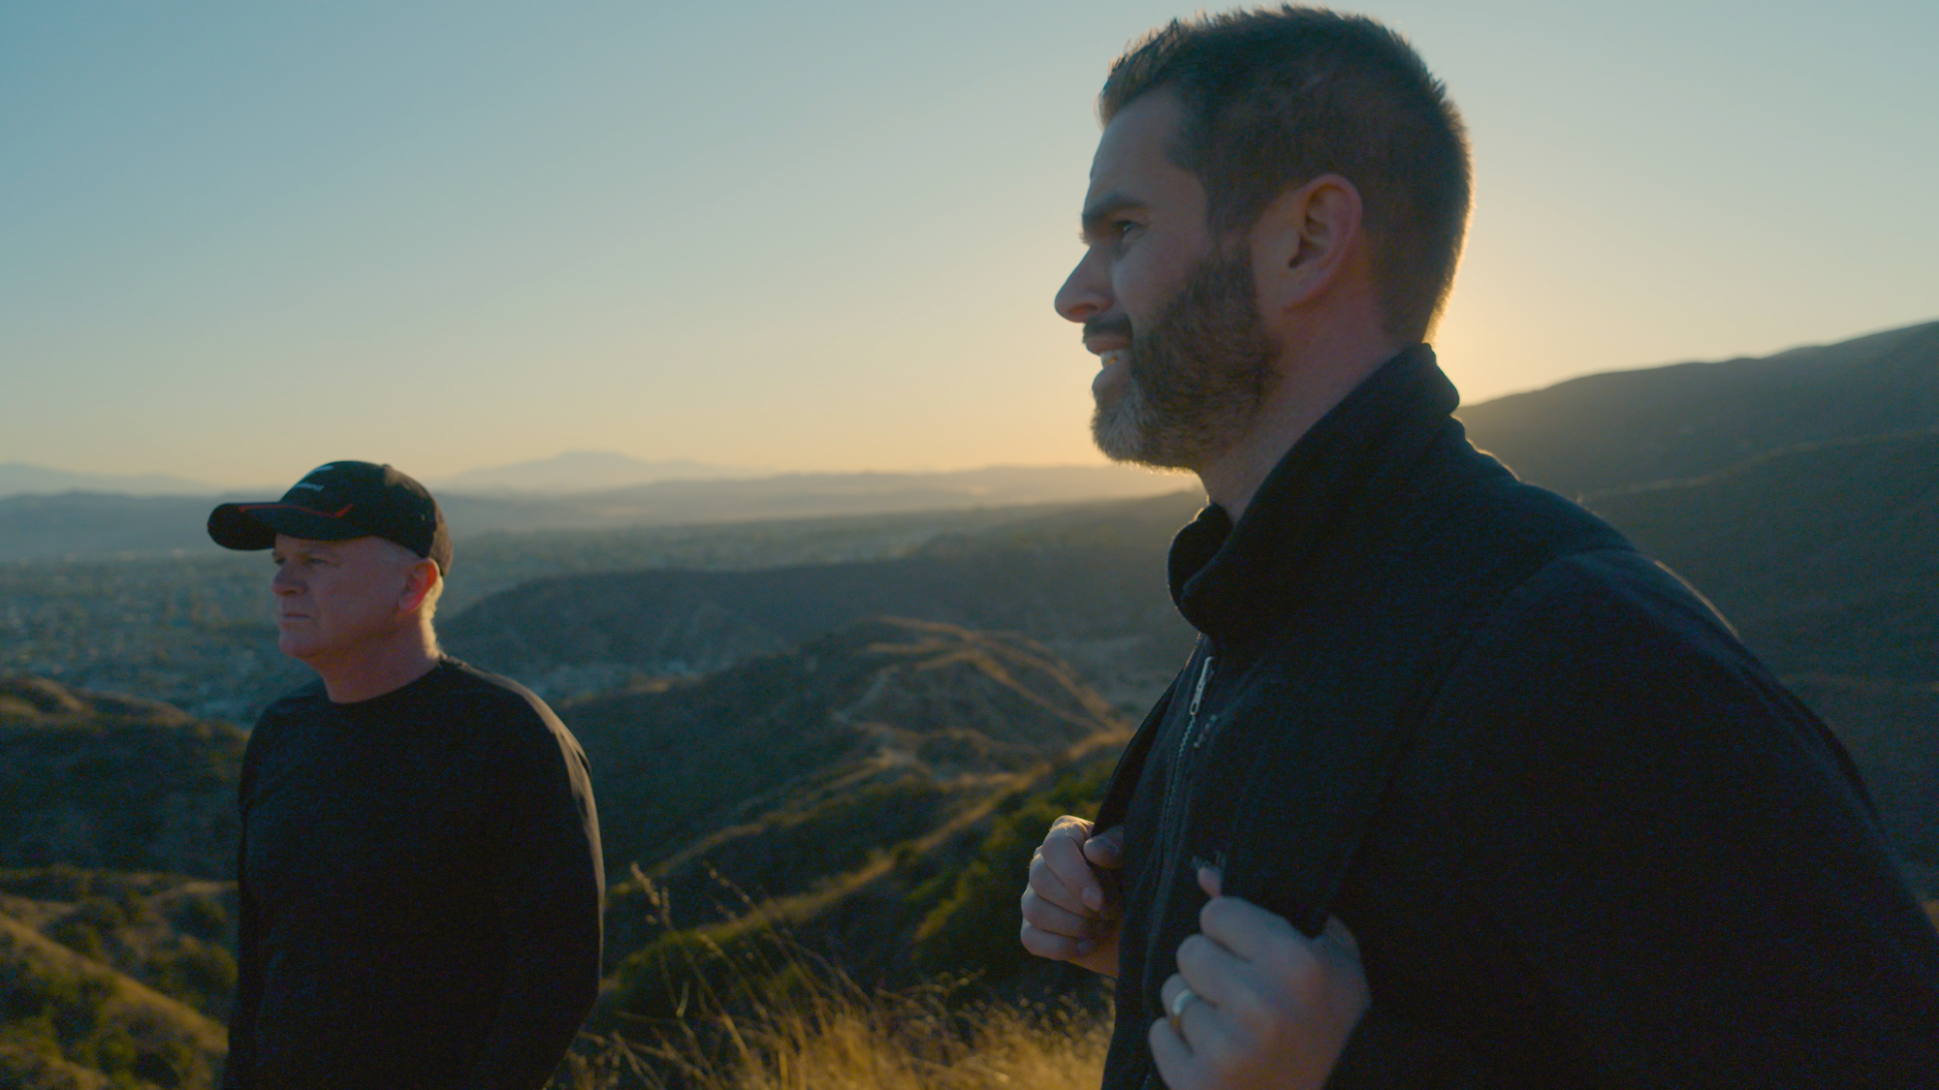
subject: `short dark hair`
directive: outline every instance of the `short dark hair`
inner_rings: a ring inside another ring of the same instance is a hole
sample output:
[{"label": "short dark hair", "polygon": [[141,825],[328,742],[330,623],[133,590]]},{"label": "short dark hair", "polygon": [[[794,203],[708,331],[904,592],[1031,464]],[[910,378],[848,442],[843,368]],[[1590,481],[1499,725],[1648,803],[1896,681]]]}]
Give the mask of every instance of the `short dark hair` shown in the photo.
[{"label": "short dark hair", "polygon": [[1105,124],[1136,98],[1158,90],[1177,94],[1186,117],[1172,157],[1206,186],[1212,227],[1221,232],[1244,229],[1280,194],[1325,173],[1338,173],[1360,190],[1384,332],[1406,341],[1424,340],[1447,296],[1459,256],[1470,205],[1471,182],[1466,129],[1442,86],[1403,37],[1372,19],[1315,8],[1289,6],[1172,21],[1129,47],[1112,67],[1098,101]]}]

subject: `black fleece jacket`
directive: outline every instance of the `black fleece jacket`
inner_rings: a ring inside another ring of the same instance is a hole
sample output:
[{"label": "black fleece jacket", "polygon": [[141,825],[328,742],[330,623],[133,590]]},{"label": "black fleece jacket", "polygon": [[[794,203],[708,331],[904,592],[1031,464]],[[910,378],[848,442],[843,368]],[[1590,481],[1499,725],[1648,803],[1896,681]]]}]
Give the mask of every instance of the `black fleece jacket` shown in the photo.
[{"label": "black fleece jacket", "polygon": [[1455,392],[1423,345],[1390,361],[1293,447],[1235,525],[1214,505],[1176,537],[1169,572],[1176,605],[1204,636],[1189,665],[1131,743],[1103,803],[1098,827],[1126,827],[1118,1021],[1103,1083],[1108,1090],[1159,1086],[1145,1038],[1179,942],[1199,928],[1194,862],[1223,863],[1225,892],[1271,909],[1313,936],[1333,914],[1357,935],[1373,999],[1329,1087],[1903,1087],[1939,1085],[1939,940],[1902,881],[1850,759],[1819,722],[1756,661],[1705,601],[1579,506],[1522,483],[1463,439]]}]

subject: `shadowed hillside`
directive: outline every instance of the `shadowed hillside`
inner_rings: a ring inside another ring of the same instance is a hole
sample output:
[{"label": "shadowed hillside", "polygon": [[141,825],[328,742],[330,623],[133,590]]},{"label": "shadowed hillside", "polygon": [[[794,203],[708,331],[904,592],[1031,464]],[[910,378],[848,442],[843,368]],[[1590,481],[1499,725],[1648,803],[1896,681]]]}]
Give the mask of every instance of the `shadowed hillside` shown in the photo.
[{"label": "shadowed hillside", "polygon": [[[972,827],[993,798],[1083,754],[1107,753],[1128,735],[1128,724],[1057,659],[1029,641],[928,622],[873,618],[845,626],[794,650],[760,658],[691,684],[584,700],[561,710],[591,761],[608,869],[617,882],[636,864],[675,896],[685,926],[719,918],[711,905],[727,894],[722,879],[760,900],[811,894],[819,885],[887,860],[894,846],[934,837],[940,829]],[[631,948],[625,937],[640,921],[619,910],[613,925],[617,953]]]},{"label": "shadowed hillside", "polygon": [[1458,412],[1476,446],[1495,454],[1522,478],[1571,496],[1627,485],[1700,476],[1720,471],[1765,451],[1830,440],[1880,435],[1939,426],[1939,321],[1885,332],[1831,345],[1801,348],[1764,358],[1688,364],[1587,376],[1541,390],[1463,407]]},{"label": "shadowed hillside", "polygon": [[1101,733],[1123,732],[1127,725],[1063,664],[1029,642],[935,623],[880,618],[848,625],[791,651],[761,658],[692,684],[580,701],[563,713],[592,761],[595,793],[603,811],[623,817],[604,834],[609,861],[622,874],[627,862],[658,862],[680,846],[726,826],[780,814],[798,814],[912,777],[938,790],[981,782],[1043,760]]},{"label": "shadowed hillside", "polygon": [[244,735],[233,727],[200,721],[164,703],[82,691],[37,678],[0,677],[0,1087],[206,1088],[212,1086],[225,1047],[222,1026],[235,985],[233,882],[237,845],[235,795]]},{"label": "shadowed hillside", "polygon": [[980,629],[1018,632],[1041,642],[1080,669],[1088,682],[1121,706],[1137,706],[1160,690],[1188,653],[1193,635],[1171,606],[1164,582],[1164,555],[1171,534],[1203,500],[1183,494],[1114,505],[1087,507],[1018,522],[989,533],[942,539],[903,559],[732,572],[650,571],[538,580],[482,602],[443,625],[442,642],[459,657],[543,686],[560,670],[614,665],[645,676],[684,675],[716,670],[758,654],[775,652],[861,617],[879,614],[925,618]]},{"label": "shadowed hillside", "polygon": [[1737,628],[1744,639],[1839,734],[1864,774],[1891,835],[1909,860],[1939,868],[1939,547],[1939,430],[1834,442],[1770,452],[1729,470],[1696,479],[1593,494],[1584,501],[1701,590]]},{"label": "shadowed hillside", "polygon": [[234,874],[238,826],[235,811],[235,794],[245,736],[234,727],[196,720],[166,704],[117,695],[79,692],[41,678],[0,678],[0,867],[32,867],[56,863],[130,870],[150,870],[224,877]]},{"label": "shadowed hillside", "polygon": [[1701,478],[1591,494],[1583,502],[1670,564],[1720,606],[1754,647],[1782,673],[1862,674],[1909,683],[1939,680],[1939,474],[1939,429],[1906,434],[1824,443],[1767,453],[1731,469]]}]

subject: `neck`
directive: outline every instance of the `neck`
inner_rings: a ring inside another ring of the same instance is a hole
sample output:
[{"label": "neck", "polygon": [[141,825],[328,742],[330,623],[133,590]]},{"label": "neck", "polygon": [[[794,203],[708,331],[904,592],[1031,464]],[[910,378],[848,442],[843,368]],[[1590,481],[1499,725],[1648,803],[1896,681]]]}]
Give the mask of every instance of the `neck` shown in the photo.
[{"label": "neck", "polygon": [[1223,508],[1236,523],[1261,485],[1297,441],[1403,346],[1382,334],[1369,333],[1361,336],[1317,340],[1281,354],[1276,388],[1263,401],[1251,424],[1236,440],[1196,469],[1209,499]]},{"label": "neck", "polygon": [[426,675],[438,665],[441,654],[429,623],[404,627],[390,637],[366,644],[343,654],[304,660],[321,676],[331,702],[342,704],[367,700],[400,689]]}]

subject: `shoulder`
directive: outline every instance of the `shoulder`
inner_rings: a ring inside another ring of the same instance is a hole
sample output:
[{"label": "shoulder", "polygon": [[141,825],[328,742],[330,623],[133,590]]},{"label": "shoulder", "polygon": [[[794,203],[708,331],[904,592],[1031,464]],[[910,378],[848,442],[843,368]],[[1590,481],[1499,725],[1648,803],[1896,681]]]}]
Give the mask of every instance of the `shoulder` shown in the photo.
[{"label": "shoulder", "polygon": [[327,697],[323,682],[319,679],[313,679],[307,683],[286,693],[270,704],[259,717],[258,724],[268,721],[298,718],[311,714],[327,703]]},{"label": "shoulder", "polygon": [[1465,627],[1497,610],[1505,596],[1532,587],[1540,591],[1575,569],[1578,559],[1597,554],[1614,559],[1636,550],[1621,532],[1577,503],[1545,489],[1519,481],[1493,459],[1462,443],[1453,445],[1415,479],[1407,496],[1394,506],[1397,524],[1389,542],[1374,542],[1373,553],[1403,557],[1394,580],[1402,596],[1458,603]]},{"label": "shoulder", "polygon": [[329,710],[329,701],[322,681],[317,679],[285,694],[269,705],[259,716],[251,732],[252,747],[261,739],[266,740],[273,739],[285,731],[315,722]]},{"label": "shoulder", "polygon": [[1577,781],[1592,768],[1642,779],[1664,777],[1673,768],[1741,769],[1775,760],[1844,779],[1843,760],[1821,723],[1739,640],[1720,614],[1669,569],[1634,551],[1611,550],[1568,555],[1546,564],[1504,596],[1462,652],[1435,698],[1423,753],[1450,770],[1465,768],[1481,780],[1515,779],[1538,767]]},{"label": "shoulder", "polygon": [[1509,653],[1584,661],[1616,657],[1628,662],[1665,657],[1727,661],[1746,669],[1757,665],[1726,620],[1701,594],[1661,563],[1631,549],[1603,549],[1568,554],[1546,562],[1506,594],[1480,628],[1477,647],[1466,656],[1470,669]]},{"label": "shoulder", "polygon": [[467,728],[512,751],[529,754],[539,749],[556,748],[583,761],[577,741],[546,702],[520,683],[447,657],[440,665],[434,696],[445,715],[467,718]]},{"label": "shoulder", "polygon": [[457,659],[446,657],[439,663],[436,690],[439,699],[456,700],[504,709],[541,718],[556,718],[547,704],[529,689],[512,679],[480,669]]}]

